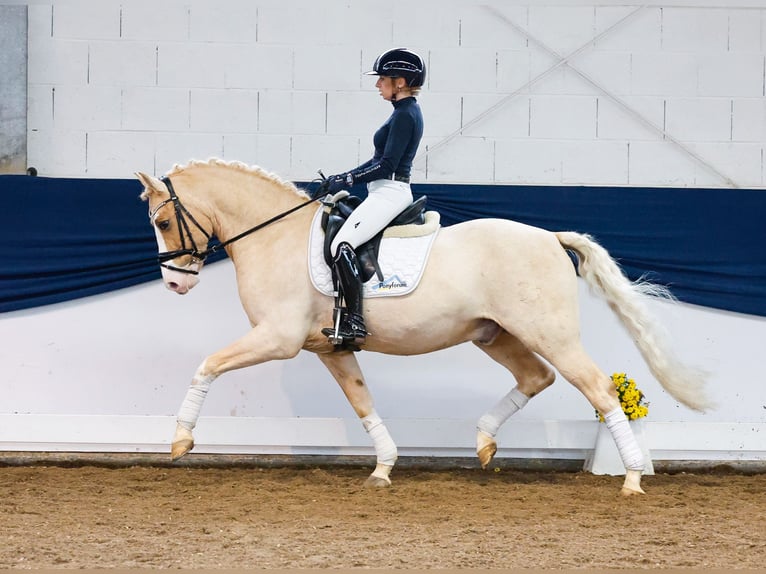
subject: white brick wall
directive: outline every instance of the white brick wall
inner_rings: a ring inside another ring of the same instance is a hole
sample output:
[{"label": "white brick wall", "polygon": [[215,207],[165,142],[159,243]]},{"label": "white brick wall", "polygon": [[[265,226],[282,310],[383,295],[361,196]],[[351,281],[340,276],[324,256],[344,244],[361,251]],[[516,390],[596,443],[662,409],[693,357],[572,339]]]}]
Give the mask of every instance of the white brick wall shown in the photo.
[{"label": "white brick wall", "polygon": [[[430,65],[422,100],[427,129],[415,171],[416,181],[552,184],[711,186],[763,186],[766,131],[766,8],[754,3],[663,3],[606,5],[602,3],[490,0],[487,5],[453,0],[370,2],[283,0],[188,0],[54,1],[52,5],[29,5],[29,161],[45,176],[131,177],[136,170],[164,172],[176,163],[213,155],[255,163],[293,180],[311,180],[319,167],[327,173],[349,169],[370,156],[372,134],[391,111],[374,89],[375,78],[363,75],[380,51],[401,44],[419,51]],[[518,95],[455,138],[443,141],[511,93]],[[613,101],[615,95],[658,128],[652,130]],[[577,50],[569,61],[530,86],[529,82]],[[672,143],[673,138],[683,142],[702,162]],[[575,69],[586,73],[597,85],[576,74]]]}]

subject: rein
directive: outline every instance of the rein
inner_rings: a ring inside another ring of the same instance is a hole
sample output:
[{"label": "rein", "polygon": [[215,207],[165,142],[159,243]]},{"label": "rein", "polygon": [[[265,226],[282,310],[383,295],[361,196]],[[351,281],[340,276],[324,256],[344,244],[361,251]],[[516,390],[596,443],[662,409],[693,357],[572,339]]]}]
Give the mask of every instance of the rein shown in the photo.
[{"label": "rein", "polygon": [[[203,233],[207,240],[211,240],[211,234],[206,231],[180,201],[169,177],[165,176],[161,180],[166,186],[170,195],[169,199],[163,201],[150,214],[151,221],[162,206],[172,202],[174,207],[181,243],[181,249],[159,253],[157,258],[161,267],[184,273],[196,275],[200,272],[195,270],[176,267],[166,263],[182,255],[190,255],[193,261],[202,262],[211,255],[231,244],[307,206],[321,198],[316,196],[249,229],[223,242],[217,244],[203,251],[199,251],[193,238],[187,218]],[[188,237],[192,248],[187,248],[184,233]]]}]

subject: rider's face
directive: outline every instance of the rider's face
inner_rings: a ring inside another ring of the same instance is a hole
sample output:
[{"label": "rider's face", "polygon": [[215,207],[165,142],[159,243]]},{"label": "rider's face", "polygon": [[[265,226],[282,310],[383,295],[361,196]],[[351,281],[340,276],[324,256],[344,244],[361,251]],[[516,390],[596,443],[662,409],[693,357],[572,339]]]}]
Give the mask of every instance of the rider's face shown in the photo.
[{"label": "rider's face", "polygon": [[380,95],[384,100],[389,101],[393,100],[398,91],[396,84],[399,78],[392,78],[383,76],[379,76],[375,86],[379,91]]}]

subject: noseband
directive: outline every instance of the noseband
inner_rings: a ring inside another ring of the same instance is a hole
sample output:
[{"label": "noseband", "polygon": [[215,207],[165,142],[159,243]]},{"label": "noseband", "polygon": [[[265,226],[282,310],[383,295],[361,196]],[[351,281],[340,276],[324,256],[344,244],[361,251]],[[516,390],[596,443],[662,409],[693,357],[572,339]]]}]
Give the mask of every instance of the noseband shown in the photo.
[{"label": "noseband", "polygon": [[[176,267],[166,262],[185,255],[190,255],[193,262],[202,262],[209,254],[209,250],[203,252],[199,251],[190,228],[189,221],[202,232],[205,237],[209,242],[211,236],[199,223],[180,201],[169,178],[164,176],[161,180],[167,187],[170,197],[159,204],[149,215],[150,221],[154,224],[154,219],[161,208],[169,203],[173,204],[181,245],[181,249],[159,253],[157,258],[161,267],[178,272],[197,275],[198,271],[193,269]],[[187,248],[187,236],[190,246]]]},{"label": "noseband", "polygon": [[[181,249],[159,253],[157,258],[161,267],[183,273],[196,275],[200,272],[192,269],[175,267],[167,262],[179,257],[187,255],[191,256],[193,262],[203,262],[211,255],[240,239],[322,198],[316,196],[241,233],[226,241],[214,245],[203,251],[199,251],[195,242],[190,228],[189,221],[203,234],[208,242],[211,238],[211,234],[206,231],[180,201],[169,177],[165,176],[160,179],[167,187],[170,197],[159,204],[149,215],[150,220],[154,225],[154,219],[161,208],[169,203],[173,204],[181,245]],[[191,247],[187,247],[187,237]]]}]

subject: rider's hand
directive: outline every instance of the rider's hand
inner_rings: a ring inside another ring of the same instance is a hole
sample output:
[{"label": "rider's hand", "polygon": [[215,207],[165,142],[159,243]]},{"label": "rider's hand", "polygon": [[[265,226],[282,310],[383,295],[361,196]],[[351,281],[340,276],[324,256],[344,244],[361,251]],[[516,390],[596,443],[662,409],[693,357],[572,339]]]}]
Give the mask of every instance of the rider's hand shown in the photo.
[{"label": "rider's hand", "polygon": [[349,187],[347,174],[341,174],[329,176],[324,184],[328,193],[335,193],[342,190],[346,189]]}]

